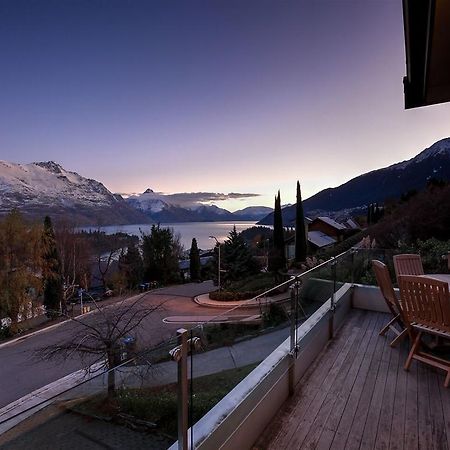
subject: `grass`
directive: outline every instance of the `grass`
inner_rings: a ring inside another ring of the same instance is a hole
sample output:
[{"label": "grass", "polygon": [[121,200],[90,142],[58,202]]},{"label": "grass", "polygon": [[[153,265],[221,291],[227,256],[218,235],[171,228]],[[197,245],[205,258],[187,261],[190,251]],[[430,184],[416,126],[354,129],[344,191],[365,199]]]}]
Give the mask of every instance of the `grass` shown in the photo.
[{"label": "grass", "polygon": [[[104,395],[97,395],[76,406],[75,411],[103,418],[113,417],[120,413],[125,413],[140,419],[155,423],[158,431],[168,435],[176,439],[177,431],[177,384],[171,384],[163,387],[135,389],[124,389],[118,390],[114,398],[109,398]],[[194,424],[202,417],[258,365],[252,364],[244,367],[228,370],[194,379],[193,384],[192,419]]]}]

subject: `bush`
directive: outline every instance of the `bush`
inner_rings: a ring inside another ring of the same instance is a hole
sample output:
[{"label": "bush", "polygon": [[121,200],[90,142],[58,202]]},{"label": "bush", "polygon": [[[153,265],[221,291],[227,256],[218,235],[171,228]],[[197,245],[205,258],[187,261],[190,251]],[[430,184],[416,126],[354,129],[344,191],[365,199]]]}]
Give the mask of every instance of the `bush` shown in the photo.
[{"label": "bush", "polygon": [[431,238],[423,241],[419,239],[414,244],[407,246],[405,245],[400,247],[400,253],[420,253],[425,273],[444,273],[448,271],[448,264],[447,259],[442,259],[442,256],[447,254],[450,250],[450,240],[442,241],[435,238]]},{"label": "bush", "polygon": [[12,337],[13,333],[11,331],[10,327],[4,326],[6,327],[0,327],[0,340],[2,340],[6,339],[10,337]]},{"label": "bush", "polygon": [[221,301],[234,301],[250,299],[259,295],[273,287],[276,282],[271,274],[261,273],[256,275],[248,277],[244,279],[227,283],[223,290],[212,292],[209,295],[210,299]]},{"label": "bush", "polygon": [[262,289],[257,291],[243,291],[239,292],[231,291],[215,291],[210,293],[209,296],[210,299],[220,301],[234,301],[247,300],[257,296],[264,292],[266,290]]}]

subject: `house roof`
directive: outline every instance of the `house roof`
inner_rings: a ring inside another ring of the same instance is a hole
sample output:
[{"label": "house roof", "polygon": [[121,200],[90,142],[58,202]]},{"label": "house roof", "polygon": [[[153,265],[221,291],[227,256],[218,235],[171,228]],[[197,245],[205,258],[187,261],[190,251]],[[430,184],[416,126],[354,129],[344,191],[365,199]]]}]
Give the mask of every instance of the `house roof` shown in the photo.
[{"label": "house roof", "polygon": [[360,229],[360,226],[352,219],[348,219],[346,222],[347,227],[351,229]]},{"label": "house roof", "polygon": [[331,226],[337,230],[343,230],[347,228],[343,225],[337,222],[333,219],[329,217],[321,216],[319,217],[318,217],[314,220],[319,220]]},{"label": "house roof", "polygon": [[320,231],[309,231],[308,234],[308,241],[309,241],[316,246],[320,248],[335,244],[337,240],[333,238]]}]

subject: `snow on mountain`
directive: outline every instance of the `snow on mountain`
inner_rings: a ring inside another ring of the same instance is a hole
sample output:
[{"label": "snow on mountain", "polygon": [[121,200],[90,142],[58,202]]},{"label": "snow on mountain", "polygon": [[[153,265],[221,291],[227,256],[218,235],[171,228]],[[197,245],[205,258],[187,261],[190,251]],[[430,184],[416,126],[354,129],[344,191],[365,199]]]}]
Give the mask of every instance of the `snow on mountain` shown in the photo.
[{"label": "snow on mountain", "polygon": [[0,201],[0,208],[8,207],[13,204],[21,204],[24,199],[29,203],[37,204],[48,201],[65,206],[74,206],[78,204],[101,206],[110,204],[118,201],[116,197],[106,189],[104,185],[94,180],[87,179],[74,172],[67,171],[55,162],[42,162],[27,164],[18,164],[0,161],[0,190],[2,194]]},{"label": "snow on mountain", "polygon": [[404,169],[410,165],[420,163],[429,158],[444,157],[450,157],[450,138],[445,138],[438,141],[428,148],[424,150],[420,153],[414,157],[406,161],[399,163],[393,165],[387,168],[396,169]]},{"label": "snow on mountain", "polygon": [[169,204],[161,199],[161,194],[156,193],[151,189],[149,188],[141,194],[134,195],[127,198],[126,200],[129,204],[135,208],[140,210],[145,213],[157,213],[169,207]]},{"label": "snow on mountain", "polygon": [[145,218],[129,207],[121,197],[113,194],[101,183],[95,180],[83,177],[77,173],[65,170],[62,166],[52,161],[23,164],[0,161],[0,213],[5,213],[14,208],[35,216],[41,216],[47,214],[63,216],[70,211],[70,215],[83,223],[90,224],[103,219],[116,221],[120,223],[140,222]]}]

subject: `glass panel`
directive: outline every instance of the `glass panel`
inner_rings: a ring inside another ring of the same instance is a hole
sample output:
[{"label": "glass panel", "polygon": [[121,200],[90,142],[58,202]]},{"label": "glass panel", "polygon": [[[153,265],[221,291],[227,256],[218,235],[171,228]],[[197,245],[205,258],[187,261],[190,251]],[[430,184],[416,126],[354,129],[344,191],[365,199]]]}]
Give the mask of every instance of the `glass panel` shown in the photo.
[{"label": "glass panel", "polygon": [[[155,348],[132,356],[128,361],[120,364],[113,369],[95,374],[86,374],[85,380],[66,390],[63,383],[53,388],[57,395],[44,391],[30,409],[18,408],[10,413],[0,416],[0,445],[2,449],[29,448],[58,448],[62,449],[91,448],[94,442],[98,447],[117,448],[166,448],[177,440],[177,365],[168,352],[177,346],[175,338],[162,343]],[[70,384],[70,380],[66,380],[66,384]]]}]

